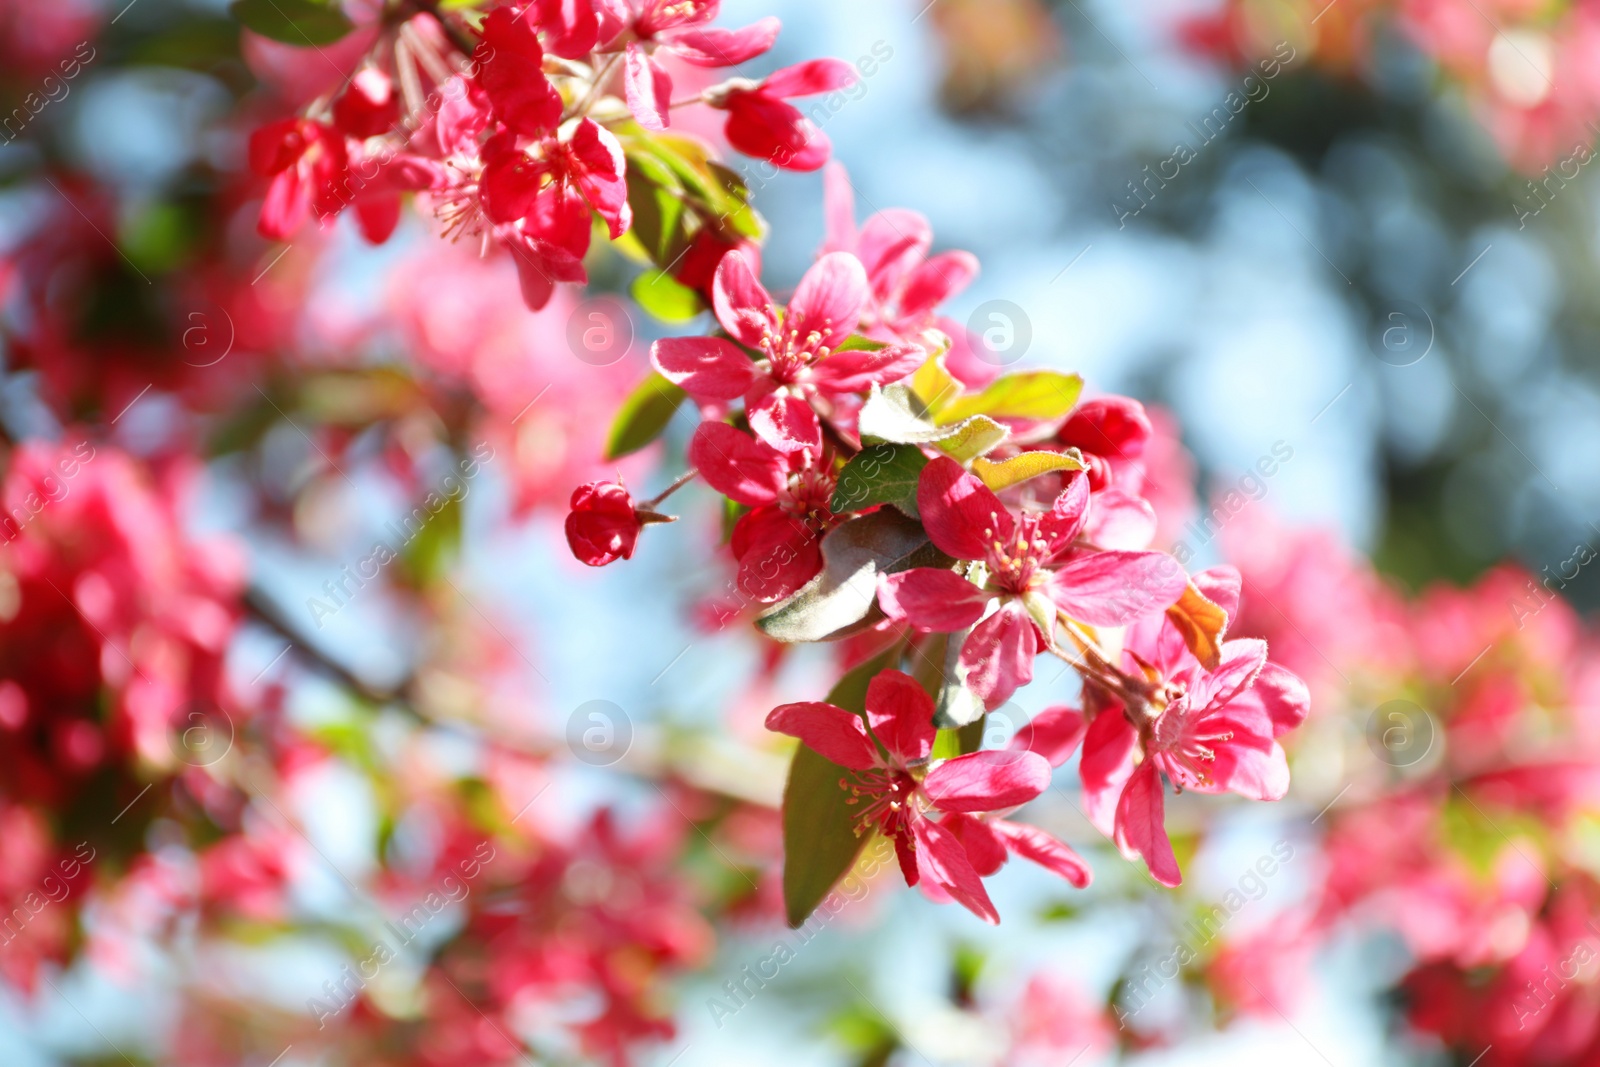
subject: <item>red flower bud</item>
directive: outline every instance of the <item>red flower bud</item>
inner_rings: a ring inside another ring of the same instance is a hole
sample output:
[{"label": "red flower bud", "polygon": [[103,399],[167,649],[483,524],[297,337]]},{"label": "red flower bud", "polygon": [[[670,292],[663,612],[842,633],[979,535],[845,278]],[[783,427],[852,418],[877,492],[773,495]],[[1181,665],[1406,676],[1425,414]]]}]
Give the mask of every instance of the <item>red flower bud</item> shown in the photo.
[{"label": "red flower bud", "polygon": [[571,512],[566,519],[565,528],[568,543],[575,557],[589,566],[604,566],[620,558],[631,559],[642,523],[635,509],[633,500],[622,485],[614,482],[595,481],[578,487],[571,497]]}]

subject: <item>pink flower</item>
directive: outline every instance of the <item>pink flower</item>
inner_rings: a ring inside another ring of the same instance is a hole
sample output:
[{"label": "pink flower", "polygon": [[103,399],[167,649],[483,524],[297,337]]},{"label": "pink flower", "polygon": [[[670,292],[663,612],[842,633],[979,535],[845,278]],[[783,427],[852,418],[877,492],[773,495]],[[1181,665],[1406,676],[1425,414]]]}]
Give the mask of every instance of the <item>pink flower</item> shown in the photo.
[{"label": "pink flower", "polygon": [[271,179],[257,226],[262,236],[272,240],[284,240],[291,236],[314,210],[319,219],[331,218],[342,208],[341,185],[348,173],[348,159],[343,134],[330,126],[298,117],[275,122],[256,130],[250,138],[249,159],[252,170]]},{"label": "pink flower", "polygon": [[722,257],[714,281],[713,302],[718,320],[736,341],[760,353],[755,362],[729,340],[705,337],[669,338],[654,342],[651,361],[660,373],[702,402],[725,401],[744,396],[751,429],[770,446],[782,452],[821,451],[821,426],[811,401],[864,392],[873,384],[893,381],[915,370],[926,354],[915,345],[893,345],[874,350],[833,351],[853,333],[866,293],[866,277],[857,258],[841,252],[823,256],[805,273],[787,309],[776,305],[739,252],[731,252]]},{"label": "pink flower", "polygon": [[[953,570],[916,568],[879,579],[879,603],[890,618],[933,631],[955,632],[974,627],[962,646],[959,664],[969,686],[992,708],[1008,699],[1017,688],[1031,680],[1033,657],[1053,642],[1056,612],[1093,626],[1121,626],[1176,602],[1188,583],[1182,568],[1162,552],[1098,551],[1075,544],[1089,514],[1088,478],[1076,473],[1048,512],[1013,515],[978,478],[947,457],[938,457],[925,467],[918,487],[918,508],[933,545],[957,559],[982,563],[982,569],[966,568],[967,576]],[[985,617],[989,602],[998,597],[999,609]]]},{"label": "pink flower", "polygon": [[531,137],[542,136],[554,130],[560,122],[563,109],[562,98],[543,73],[543,54],[534,23],[517,8],[501,7],[489,12],[482,25],[480,45],[474,55],[477,82],[487,96],[496,119],[514,132]]},{"label": "pink flower", "polygon": [[[1176,627],[1164,615],[1132,626],[1124,639],[1129,678],[1152,679],[1128,702],[1109,699],[1086,730],[1081,772],[1087,816],[1130,857],[1143,856],[1157,882],[1178,885],[1182,879],[1164,825],[1163,773],[1177,789],[1209,793],[1233,792],[1254,800],[1279,800],[1289,788],[1289,769],[1278,738],[1301,723],[1309,710],[1309,694],[1300,678],[1268,660],[1266,642],[1252,639],[1224,640],[1217,670],[1208,673],[1187,649]],[[1196,585],[1233,618],[1237,613],[1239,580],[1233,568],[1217,568],[1194,576]]]},{"label": "pink flower", "polygon": [[775,17],[767,17],[739,30],[705,26],[718,15],[719,0],[646,0],[632,27],[637,39],[626,45],[625,90],[627,104],[639,123],[647,129],[658,130],[667,128],[672,82],[668,73],[652,57],[647,45],[654,43],[692,65],[712,68],[734,66],[767,52],[774,42],[782,23]]},{"label": "pink flower", "polygon": [[729,112],[724,132],[731,146],[744,154],[769,161],[779,168],[807,171],[821,167],[828,159],[832,148],[827,136],[798,109],[786,102],[786,98],[808,96],[840,89],[853,85],[857,76],[850,64],[838,59],[816,59],[782,69],[757,82],[738,78],[706,91],[704,98],[709,105]]},{"label": "pink flower", "polygon": [[829,505],[835,484],[828,462],[813,463],[811,452],[785,453],[722,422],[706,421],[698,427],[689,447],[689,459],[711,487],[735,502],[751,508],[734,527],[730,546],[739,563],[738,586],[743,593],[763,603],[787,598],[812,579],[823,567],[819,538],[836,523]]},{"label": "pink flower", "polygon": [[840,784],[852,793],[851,804],[858,804],[857,833],[875,829],[892,840],[908,886],[927,880],[935,891],[954,899],[990,923],[1000,921],[970,854],[975,851],[989,874],[1000,866],[986,848],[997,833],[1024,852],[1072,851],[1034,828],[999,822],[987,827],[972,815],[1019,807],[1038,796],[1049,785],[1050,767],[1042,757],[1030,752],[983,751],[929,764],[935,733],[933,700],[914,679],[899,671],[885,670],[872,679],[865,698],[866,718],[826,702],[791,703],[772,710],[765,723],[769,729],[796,737],[828,759],[857,773]]},{"label": "pink flower", "polygon": [[916,341],[928,328],[936,326],[958,343],[965,344],[965,329],[953,321],[936,317],[936,306],[965,289],[977,275],[980,263],[970,252],[954,250],[929,256],[933,235],[927,219],[920,213],[904,209],[890,209],[874,213],[858,230],[854,221],[852,187],[843,165],[833,161],[824,171],[824,212],[827,231],[823,252],[851,252],[861,260],[869,282],[869,298],[862,309],[861,331],[867,336],[886,341]]},{"label": "pink flower", "polygon": [[574,490],[571,500],[571,510],[565,522],[565,531],[569,546],[577,559],[590,566],[603,566],[620,559],[629,559],[633,554],[641,524],[632,499],[624,487],[616,482],[594,481],[581,486]]}]

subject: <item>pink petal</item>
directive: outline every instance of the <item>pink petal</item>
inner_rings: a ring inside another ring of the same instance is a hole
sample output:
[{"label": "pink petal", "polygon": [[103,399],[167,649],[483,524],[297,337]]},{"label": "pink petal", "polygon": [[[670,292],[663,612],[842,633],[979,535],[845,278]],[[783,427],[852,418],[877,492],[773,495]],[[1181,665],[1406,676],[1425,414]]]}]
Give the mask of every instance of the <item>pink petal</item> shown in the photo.
[{"label": "pink petal", "polygon": [[737,91],[729,95],[726,106],[729,116],[723,132],[731,146],[742,153],[767,160],[779,168],[800,171],[814,170],[826,163],[831,152],[831,144],[827,136],[796,107],[759,92]]},{"label": "pink petal", "polygon": [[784,325],[785,331],[795,331],[803,341],[812,332],[820,334],[820,344],[831,349],[855,332],[868,292],[866,274],[859,260],[849,252],[834,252],[823,256],[806,271],[787,309]]},{"label": "pink petal", "polygon": [[1065,763],[1083,739],[1088,728],[1087,720],[1079,709],[1066,706],[1057,706],[1045,709],[1037,714],[1017,732],[1007,747],[1012,750],[1037,753],[1046,759],[1051,766],[1058,767]]},{"label": "pink petal", "polygon": [[692,65],[706,67],[723,67],[737,65],[763,54],[771,48],[781,28],[781,22],[777,17],[767,16],[748,26],[738,29],[715,27],[688,29],[673,33],[662,40],[662,45]]},{"label": "pink petal", "polygon": [[1164,795],[1159,775],[1151,761],[1146,761],[1134,773],[1124,788],[1117,807],[1116,826],[1119,844],[1144,858],[1152,876],[1158,883],[1171,887],[1181,885],[1181,875],[1164,824]]},{"label": "pink petal", "polygon": [[[820,254],[837,251],[857,252],[857,237],[854,219],[853,190],[847,173],[842,164],[833,161],[824,169],[823,188],[825,239]],[[870,274],[871,267],[863,262]]]},{"label": "pink petal", "polygon": [[927,464],[920,477],[918,489],[918,509],[930,538],[939,549],[956,558],[974,560],[986,559],[992,541],[1010,542],[1014,532],[1014,520],[996,495],[952,458],[941,456]]},{"label": "pink petal", "polygon": [[1000,820],[996,820],[992,826],[1011,851],[1061,876],[1076,888],[1085,888],[1092,882],[1092,872],[1085,861],[1075,851],[1046,832],[1034,826]]},{"label": "pink petal", "polygon": [[791,453],[808,450],[819,453],[821,446],[821,430],[818,416],[805,400],[788,394],[774,391],[767,393],[752,403],[747,399],[748,420],[753,431],[768,444],[782,452]]},{"label": "pink petal", "polygon": [[1043,757],[1031,752],[990,750],[972,753],[951,759],[935,767],[924,780],[923,789],[940,810],[965,813],[996,811],[1017,807],[1034,799],[1050,786],[1051,767]]},{"label": "pink petal", "polygon": [[672,85],[670,76],[652,59],[639,42],[633,41],[626,46],[624,86],[627,105],[634,117],[643,128],[657,131],[666,129],[669,124],[669,108]]},{"label": "pink petal", "polygon": [[823,565],[819,535],[804,522],[781,507],[769,505],[757,508],[743,516],[736,525],[730,546],[739,563],[738,589],[763,604],[788,599],[821,571]]},{"label": "pink petal", "polygon": [[625,177],[626,163],[621,145],[609,130],[586,117],[576,126],[567,146],[577,163],[575,176],[579,188],[591,207],[607,222],[610,238],[615,239],[628,229],[631,223],[631,210],[628,203]]},{"label": "pink petal", "polygon": [[1121,626],[1145,615],[1162,611],[1180,597],[1187,584],[1187,575],[1181,565],[1164,552],[1107,551],[1088,553],[1077,557],[1060,567],[1051,577],[1047,587],[1051,598],[1070,617],[1095,626]]},{"label": "pink petal", "polygon": [[372,244],[382,244],[391,236],[399,222],[401,210],[400,196],[393,194],[379,194],[358,199],[354,204],[360,230],[364,238]]},{"label": "pink petal", "polygon": [[1230,565],[1220,565],[1194,574],[1191,579],[1203,595],[1221,608],[1227,614],[1230,624],[1237,617],[1241,593],[1242,578],[1238,569]]},{"label": "pink petal", "polygon": [[1211,710],[1219,710],[1251,686],[1266,663],[1267,647],[1265,642],[1258,639],[1240,639],[1224,642],[1221,651],[1221,658],[1216,670],[1202,677],[1191,689],[1191,699],[1196,706]]},{"label": "pink petal", "polygon": [[1040,528],[1047,541],[1049,553],[1052,557],[1068,551],[1082,530],[1091,505],[1091,491],[1088,476],[1083,472],[1067,472],[1062,490],[1052,503],[1051,509],[1041,517]]},{"label": "pink petal", "polygon": [[277,174],[269,184],[258,221],[258,232],[267,239],[278,241],[287,240],[304,223],[309,213],[309,190],[301,179],[299,166],[292,166]]},{"label": "pink petal", "polygon": [[929,258],[912,272],[900,294],[899,310],[905,317],[919,317],[932,312],[940,303],[964,290],[976,276],[979,270],[979,261],[970,253],[958,250],[941,253]]},{"label": "pink petal", "polygon": [[1142,498],[1115,487],[1108,487],[1094,494],[1093,507],[1085,531],[1089,540],[1103,548],[1129,550],[1141,550],[1147,548],[1154,538],[1157,528],[1157,517],[1152,506]]},{"label": "pink petal", "polygon": [[1213,788],[1202,790],[1208,792],[1231,792],[1256,801],[1273,801],[1281,799],[1287,792],[1290,782],[1290,772],[1284,751],[1276,742],[1264,737],[1251,736],[1239,730],[1231,741],[1214,744],[1215,761],[1208,766]]},{"label": "pink petal", "polygon": [[860,716],[831,704],[820,702],[800,702],[779,706],[768,715],[765,725],[770,730],[798,738],[821,755],[842,766],[857,770],[867,770],[879,762],[877,750],[867,733],[865,725]]},{"label": "pink petal", "polygon": [[899,573],[879,576],[879,603],[885,613],[892,619],[925,629],[941,632],[954,632],[975,624],[982,616],[990,595],[973,583],[949,570],[934,568],[915,568]]},{"label": "pink petal", "polygon": [[698,399],[715,400],[729,400],[742,395],[750,388],[758,370],[743,351],[726,339],[705,337],[685,337],[681,338],[664,338],[653,343],[651,350],[651,364],[666,378]]},{"label": "pink petal", "polygon": [[814,366],[811,381],[823,395],[865,393],[871,385],[892,383],[916,371],[928,357],[926,351],[916,344],[894,344],[875,350],[851,350],[833,353]]},{"label": "pink petal", "polygon": [[1134,769],[1133,757],[1138,734],[1125,717],[1120,706],[1114,706],[1101,712],[1090,724],[1085,734],[1079,770],[1086,815],[1094,826],[1110,838],[1114,833],[1116,805],[1124,786]]},{"label": "pink petal", "polygon": [[809,96],[847,87],[855,83],[857,76],[854,67],[848,62],[832,58],[819,58],[781,69],[768,76],[761,82],[760,91],[765,95],[782,98]]},{"label": "pink petal", "polygon": [[998,924],[999,916],[988,895],[962,844],[952,833],[927,818],[915,818],[912,824],[916,845],[916,862],[920,877],[940,888],[980,918],[992,924]]},{"label": "pink petal", "polygon": [[1039,650],[1037,629],[1020,604],[1014,600],[977,625],[962,647],[958,665],[965,670],[967,685],[983,700],[987,708],[992,709],[1008,700],[1016,689],[1032,680],[1033,662]]},{"label": "pink petal", "polygon": [[746,434],[724,423],[707,421],[697,427],[688,450],[689,459],[712,488],[738,503],[753,506],[773,503],[787,486],[788,470],[781,454]]},{"label": "pink petal", "polygon": [[1278,737],[1300,725],[1309,713],[1310,695],[1306,684],[1295,674],[1275,663],[1268,662],[1263,667],[1249,693],[1259,700],[1273,724],[1273,736]]},{"label": "pink petal", "polygon": [[907,209],[891,208],[873,214],[862,226],[857,253],[872,282],[874,295],[881,303],[889,300],[906,274],[922,261],[932,243],[932,226],[922,214]]},{"label": "pink petal", "polygon": [[867,716],[872,732],[899,764],[905,765],[924,762],[931,752],[936,732],[933,722],[935,710],[932,699],[922,686],[909,676],[897,670],[885,670],[876,675],[869,684],[865,702]]},{"label": "pink petal", "polygon": [[941,820],[940,825],[947,829],[961,842],[974,869],[980,876],[986,877],[996,873],[1009,857],[1005,841],[994,828],[1000,824],[961,813],[950,813]]},{"label": "pink petal", "polygon": [[713,289],[714,309],[719,322],[736,339],[750,348],[761,349],[764,340],[777,335],[778,327],[771,297],[757,279],[744,255],[736,250],[724,255],[717,266]]}]

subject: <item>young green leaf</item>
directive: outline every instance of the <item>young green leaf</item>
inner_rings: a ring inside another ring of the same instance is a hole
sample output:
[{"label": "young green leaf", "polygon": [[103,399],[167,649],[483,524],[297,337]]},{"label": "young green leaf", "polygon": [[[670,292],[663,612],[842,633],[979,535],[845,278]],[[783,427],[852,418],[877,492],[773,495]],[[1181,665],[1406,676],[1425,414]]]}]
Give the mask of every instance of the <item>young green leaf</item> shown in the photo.
[{"label": "young green leaf", "polygon": [[229,11],[237,21],[258,34],[280,42],[303,47],[326,45],[337,41],[354,29],[354,25],[337,5],[317,0],[234,0]]},{"label": "young green leaf", "polygon": [[690,321],[704,309],[705,305],[698,294],[661,270],[648,270],[639,275],[633,282],[630,291],[635,301],[650,314],[664,322],[674,324]]},{"label": "young green leaf", "polygon": [[978,394],[957,398],[941,409],[936,418],[937,423],[948,424],[978,414],[999,418],[1050,420],[1065,416],[1075,405],[1082,389],[1082,376],[1046,370],[1038,370],[1007,375],[997,379]]},{"label": "young green leaf", "polygon": [[921,450],[912,445],[882,444],[867,447],[850,459],[840,472],[830,506],[836,514],[862,510],[878,504],[891,504],[912,518],[917,518],[917,488],[920,475],[928,460]]},{"label": "young green leaf", "polygon": [[686,396],[686,392],[652,370],[624,401],[611,428],[604,456],[609,461],[642,449],[659,437]]},{"label": "young green leaf", "polygon": [[1003,461],[995,462],[980,458],[973,461],[971,469],[990,489],[997,492],[1046,473],[1069,470],[1083,470],[1085,466],[1077,449],[1064,452],[1038,450],[1026,451]]}]

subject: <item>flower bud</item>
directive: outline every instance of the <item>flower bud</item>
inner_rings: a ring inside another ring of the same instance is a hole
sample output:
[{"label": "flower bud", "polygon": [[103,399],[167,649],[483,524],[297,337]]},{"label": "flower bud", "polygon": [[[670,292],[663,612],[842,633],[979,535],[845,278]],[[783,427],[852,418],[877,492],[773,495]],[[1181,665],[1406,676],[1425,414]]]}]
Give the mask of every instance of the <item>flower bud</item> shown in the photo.
[{"label": "flower bud", "polygon": [[569,545],[575,557],[589,566],[603,566],[621,558],[631,558],[642,522],[626,489],[620,483],[597,481],[577,487],[571,498],[571,512],[566,519],[565,530]]}]

